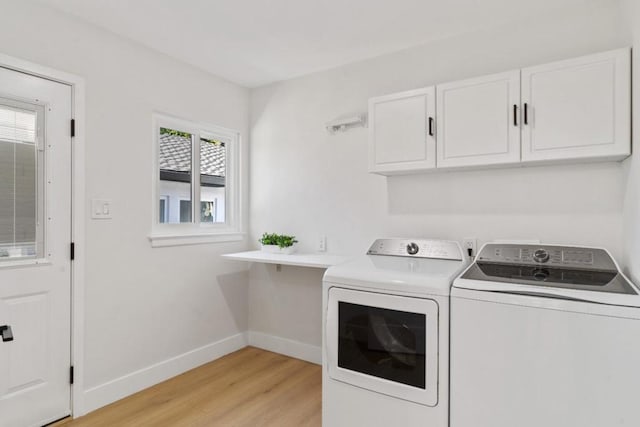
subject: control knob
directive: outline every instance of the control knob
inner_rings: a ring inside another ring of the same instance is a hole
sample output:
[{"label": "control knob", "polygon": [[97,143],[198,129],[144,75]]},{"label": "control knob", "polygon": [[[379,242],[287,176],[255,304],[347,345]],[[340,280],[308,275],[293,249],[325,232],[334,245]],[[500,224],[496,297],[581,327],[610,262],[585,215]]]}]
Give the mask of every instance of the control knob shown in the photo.
[{"label": "control knob", "polygon": [[419,246],[416,243],[412,242],[408,244],[407,243],[406,250],[409,255],[413,255],[417,254],[419,250]]},{"label": "control knob", "polygon": [[544,249],[539,249],[534,252],[533,256],[533,260],[536,262],[540,263],[544,263],[548,261],[549,259],[549,253]]},{"label": "control knob", "polygon": [[532,275],[535,281],[546,281],[549,275],[550,274],[548,269],[544,268],[537,268],[533,271]]}]

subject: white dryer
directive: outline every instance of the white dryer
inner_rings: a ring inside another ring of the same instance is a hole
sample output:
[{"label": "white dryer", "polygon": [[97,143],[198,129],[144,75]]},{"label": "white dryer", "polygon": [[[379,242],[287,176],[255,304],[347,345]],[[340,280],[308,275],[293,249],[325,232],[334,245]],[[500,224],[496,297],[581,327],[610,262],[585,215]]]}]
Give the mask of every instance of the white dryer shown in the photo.
[{"label": "white dryer", "polygon": [[380,239],[375,241],[366,255],[327,269],[323,282],[323,425],[327,427],[392,426],[448,427],[449,319],[450,286],[453,280],[469,263],[458,242],[410,239]]},{"label": "white dryer", "polygon": [[638,389],[640,381],[640,298],[638,289],[623,275],[609,253],[604,249],[548,245],[486,244],[481,250],[476,261],[453,284],[451,304],[451,427],[595,427],[640,426],[640,411],[638,407]]}]

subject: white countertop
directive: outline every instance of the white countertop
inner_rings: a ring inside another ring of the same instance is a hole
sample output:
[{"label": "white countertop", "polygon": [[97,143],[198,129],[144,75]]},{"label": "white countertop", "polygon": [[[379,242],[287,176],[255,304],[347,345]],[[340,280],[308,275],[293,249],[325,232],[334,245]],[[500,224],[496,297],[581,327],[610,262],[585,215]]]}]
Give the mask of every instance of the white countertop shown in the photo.
[{"label": "white countertop", "polygon": [[227,254],[223,254],[222,257],[228,259],[242,261],[265,263],[270,264],[287,265],[316,268],[326,268],[349,260],[351,257],[347,256],[322,253],[309,253],[279,254],[264,252],[259,250],[251,251]]}]

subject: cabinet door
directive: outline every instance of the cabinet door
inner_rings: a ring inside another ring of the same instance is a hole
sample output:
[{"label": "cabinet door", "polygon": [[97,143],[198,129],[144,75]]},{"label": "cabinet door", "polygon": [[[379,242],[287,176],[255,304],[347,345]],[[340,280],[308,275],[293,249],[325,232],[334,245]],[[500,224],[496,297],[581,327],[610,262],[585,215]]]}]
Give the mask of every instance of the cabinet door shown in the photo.
[{"label": "cabinet door", "polygon": [[593,157],[620,159],[630,155],[630,49],[622,49],[613,51],[529,68],[522,69],[523,134],[522,161],[539,161],[563,159],[577,159]]},{"label": "cabinet door", "polygon": [[404,173],[435,168],[435,116],[435,87],[430,87],[369,99],[369,172],[384,174]]},{"label": "cabinet door", "polygon": [[437,168],[514,163],[520,162],[520,72],[516,70],[498,74],[445,84],[437,86]]}]

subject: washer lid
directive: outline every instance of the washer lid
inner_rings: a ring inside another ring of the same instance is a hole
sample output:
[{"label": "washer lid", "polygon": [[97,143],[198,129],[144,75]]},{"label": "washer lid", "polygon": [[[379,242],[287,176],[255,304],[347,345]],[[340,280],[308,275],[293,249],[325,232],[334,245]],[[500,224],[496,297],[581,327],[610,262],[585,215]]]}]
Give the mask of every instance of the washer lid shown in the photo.
[{"label": "washer lid", "polygon": [[451,260],[372,255],[366,255],[355,259],[349,262],[333,266],[326,270],[323,280],[327,282],[365,287],[374,289],[449,296],[452,282],[469,263],[465,260]]},{"label": "washer lid", "polygon": [[463,274],[462,278],[507,283],[527,284],[535,286],[603,292],[633,295],[637,294],[627,280],[616,271],[605,271],[524,265],[517,265],[476,262]]},{"label": "washer lid", "polygon": [[454,287],[476,290],[519,294],[536,295],[617,305],[640,306],[640,297],[637,289],[619,270],[617,264],[605,249],[549,245],[487,244],[481,250],[476,261],[454,282]]}]

